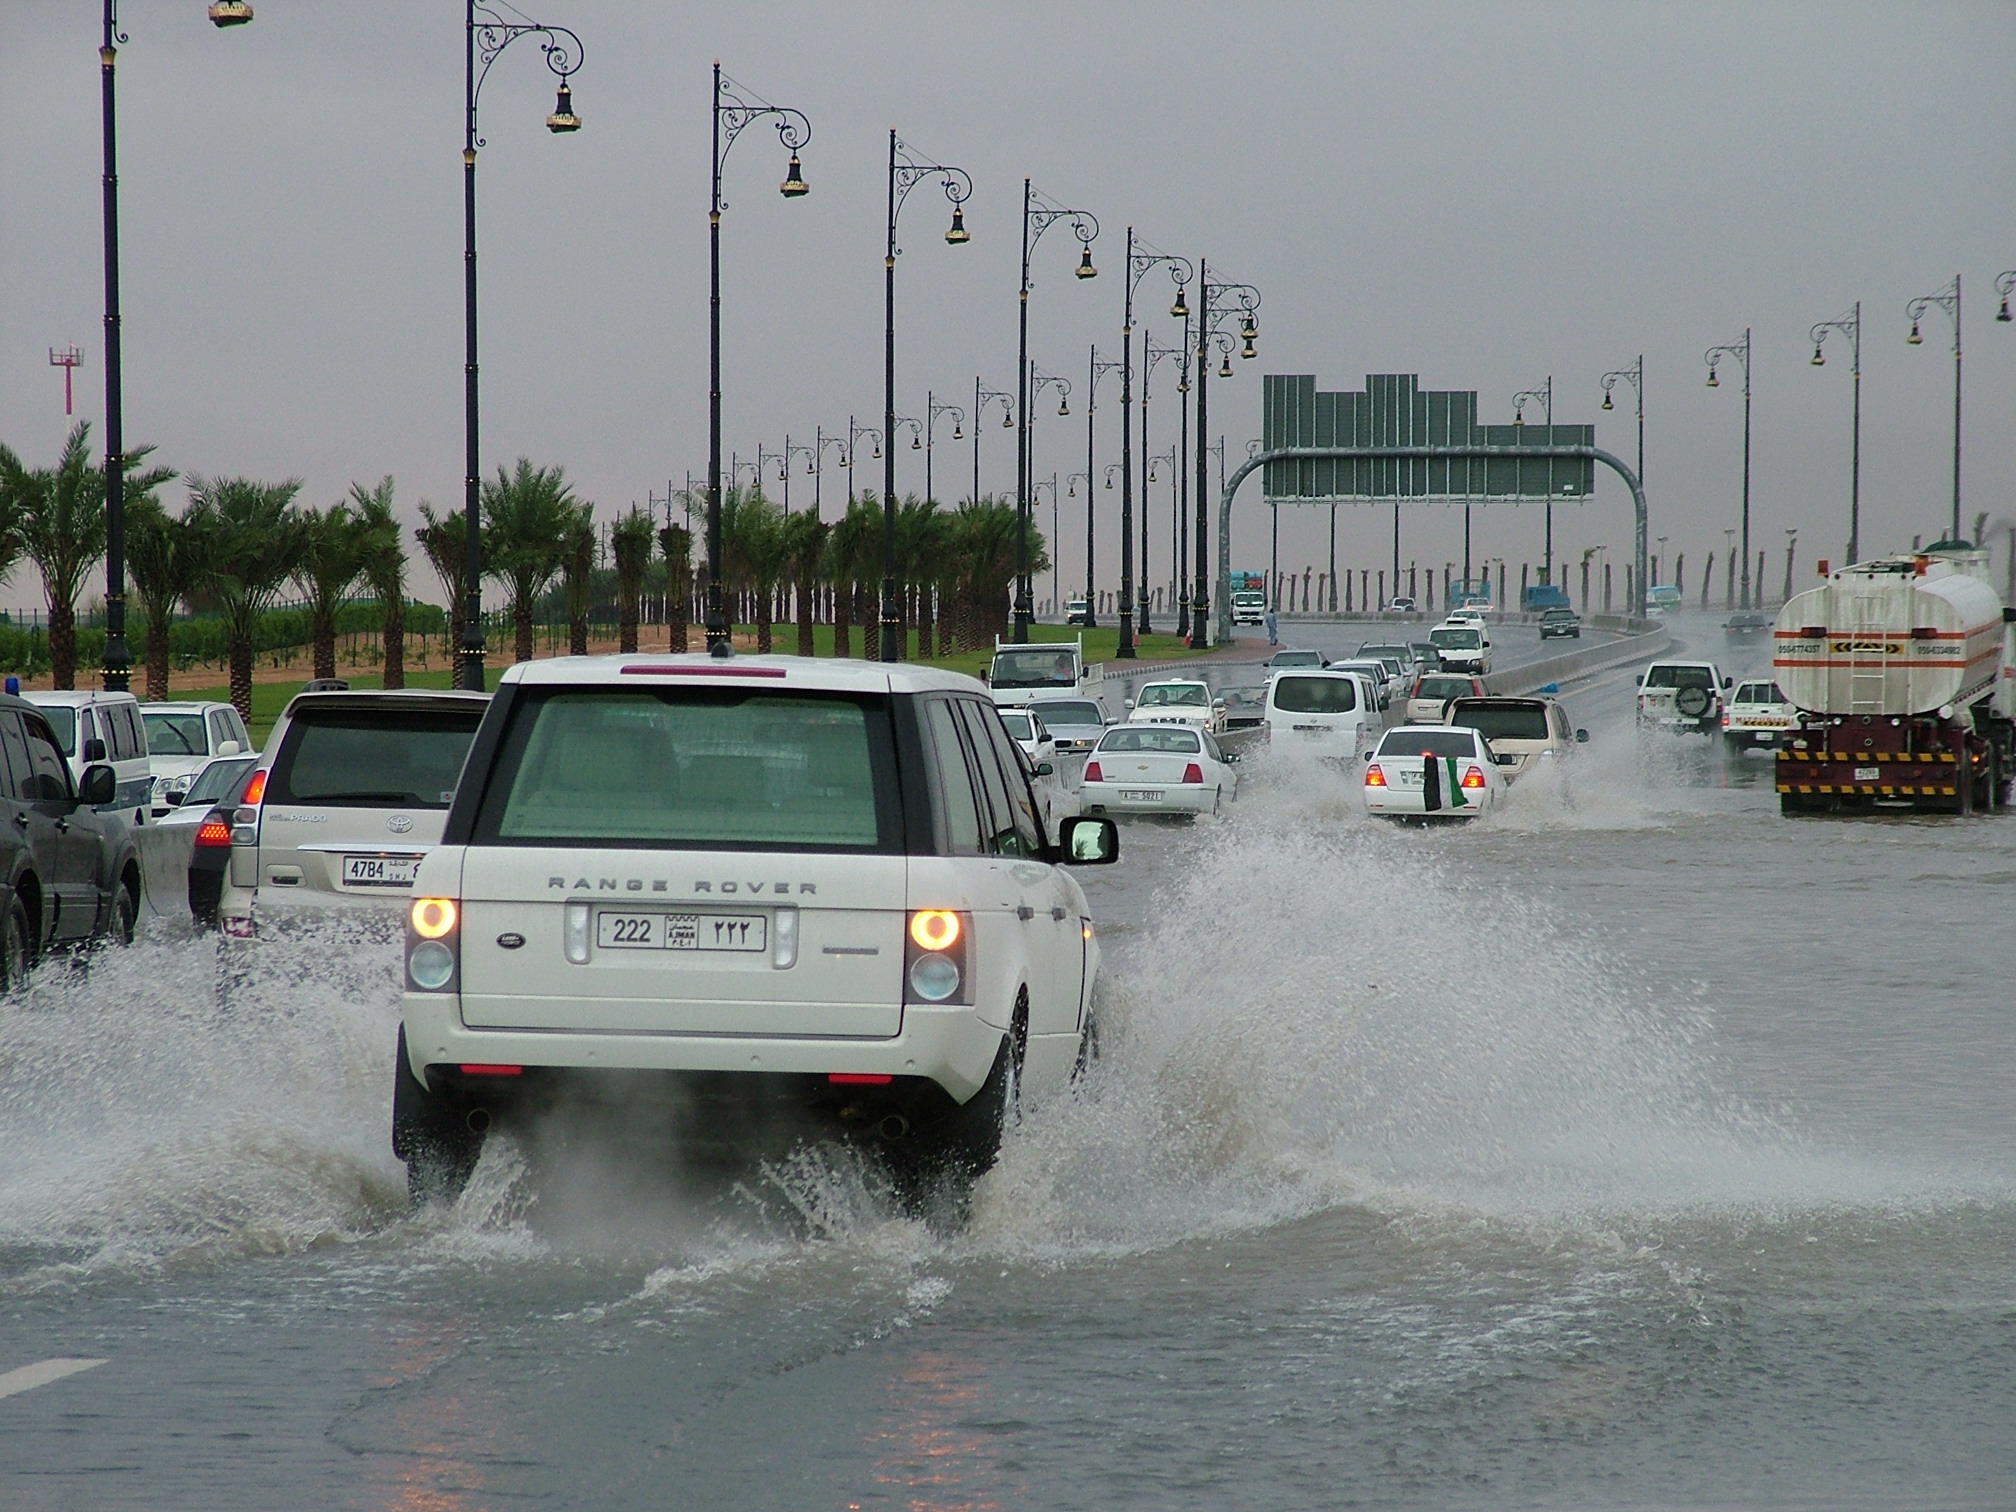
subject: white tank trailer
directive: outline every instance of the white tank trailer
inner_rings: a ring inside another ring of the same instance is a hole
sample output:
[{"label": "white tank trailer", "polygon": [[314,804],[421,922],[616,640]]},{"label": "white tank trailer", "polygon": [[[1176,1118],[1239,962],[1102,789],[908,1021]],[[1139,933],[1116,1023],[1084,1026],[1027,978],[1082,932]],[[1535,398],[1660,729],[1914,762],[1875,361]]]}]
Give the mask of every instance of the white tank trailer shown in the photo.
[{"label": "white tank trailer", "polygon": [[2016,766],[2016,611],[2004,604],[1988,577],[1988,553],[1947,541],[1918,553],[1879,559],[1842,568],[1784,604],[1774,631],[1774,667],[1777,682],[1799,714],[1777,759],[1777,789],[1784,813],[1892,808],[1970,814],[2006,804]]}]

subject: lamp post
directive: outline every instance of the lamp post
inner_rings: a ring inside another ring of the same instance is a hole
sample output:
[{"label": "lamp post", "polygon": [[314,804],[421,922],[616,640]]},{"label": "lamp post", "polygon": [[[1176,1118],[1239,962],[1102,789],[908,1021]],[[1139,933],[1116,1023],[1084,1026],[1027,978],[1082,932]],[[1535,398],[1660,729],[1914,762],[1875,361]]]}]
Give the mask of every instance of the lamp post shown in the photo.
[{"label": "lamp post", "polygon": [[1839,331],[1850,343],[1852,407],[1851,438],[1851,494],[1847,548],[1847,560],[1851,565],[1859,560],[1860,391],[1861,385],[1860,350],[1861,323],[1860,304],[1858,300],[1850,312],[1836,319],[1815,324],[1810,333],[1815,346],[1810,365],[1825,366],[1823,344],[1830,330]]},{"label": "lamp post", "polygon": [[[1209,356],[1215,342],[1225,357],[1218,376],[1230,378],[1230,338],[1217,331],[1217,324],[1237,310],[1242,319],[1239,334],[1244,344],[1241,358],[1257,357],[1257,310],[1262,300],[1258,290],[1250,284],[1229,282],[1215,284],[1210,280],[1207,261],[1200,258],[1198,265],[1199,298],[1196,323],[1197,339],[1196,509],[1195,534],[1196,571],[1192,597],[1191,646],[1207,650],[1213,641],[1209,624],[1211,571],[1208,565],[1207,453]],[[1221,604],[1218,638],[1229,642],[1231,636],[1229,604]],[[1220,572],[1229,578],[1229,559],[1218,564]]]},{"label": "lamp post", "polygon": [[902,659],[902,617],[896,576],[895,395],[895,267],[901,250],[896,237],[901,210],[911,189],[926,178],[937,178],[951,207],[951,222],[943,237],[949,245],[965,245],[971,238],[963,223],[963,203],[971,196],[972,184],[966,170],[948,165],[915,161],[892,127],[888,133],[887,234],[885,253],[885,389],[884,430],[889,443],[884,450],[883,509],[883,578],[881,608],[881,659],[889,664]]},{"label": "lamp post", "polygon": [[[1058,416],[1069,417],[1068,397],[1071,390],[1071,383],[1062,377],[1046,373],[1032,361],[1026,367],[1025,394],[1032,405],[1047,388],[1055,387],[1059,395]],[[1033,480],[1033,421],[1026,407],[1020,438],[1024,446],[1021,474],[1024,479]],[[1061,552],[1056,537],[1056,515],[1053,486],[1053,527],[1049,542],[1053,559],[1053,595]],[[1032,503],[1024,518],[1025,530],[1033,526],[1033,506],[1034,484],[1032,480],[1028,485]],[[1029,585],[1030,608],[1033,618],[1033,581]]]},{"label": "lamp post", "polygon": [[815,430],[815,446],[813,450],[813,464],[809,469],[815,476],[815,494],[813,512],[815,520],[821,518],[822,494],[824,459],[827,448],[839,448],[840,462],[842,466],[849,466],[849,444],[847,439],[838,436],[825,438],[822,427]]},{"label": "lamp post", "polygon": [[1600,407],[1606,412],[1614,409],[1611,394],[1616,383],[1622,381],[1631,383],[1636,401],[1637,439],[1637,473],[1642,486],[1644,475],[1644,415],[1642,393],[1643,357],[1641,353],[1631,367],[1605,373],[1602,378],[1603,399]]},{"label": "lamp post", "polygon": [[806,460],[806,472],[816,475],[815,456],[814,448],[800,444],[794,445],[787,433],[778,476],[783,485],[782,494],[782,505],[787,516],[791,511],[790,494],[791,464],[796,457],[803,456]]},{"label": "lamp post", "polygon": [[[1032,504],[1040,490],[1048,488],[1053,515],[1052,544],[1056,540],[1060,516],[1058,476],[1054,471],[1049,480],[1034,480],[1031,484]],[[1053,606],[1060,602],[1061,576],[1058,561],[1060,553],[1053,551],[1052,570]]]},{"label": "lamp post", "polygon": [[[125,632],[125,605],[123,405],[117,179],[116,90],[117,45],[129,40],[117,27],[117,0],[104,0],[100,49],[102,140],[102,184],[105,371],[105,418],[104,483],[106,522],[106,635],[101,675],[106,691],[125,691],[129,688],[132,659]],[[251,21],[254,8],[241,0],[219,0],[208,7],[209,20],[221,30]],[[66,410],[69,414],[69,366],[52,351],[51,360],[65,366]]]},{"label": "lamp post", "polygon": [[941,417],[949,414],[954,420],[953,441],[964,439],[963,420],[965,411],[959,406],[937,403],[934,392],[927,390],[926,418],[924,435],[926,476],[926,500],[935,503],[933,476],[933,454],[935,446],[935,427]]},{"label": "lamp post", "polygon": [[1785,531],[1787,538],[1787,551],[1783,592],[1781,602],[1789,602],[1793,592],[1794,552],[1796,543],[1797,527],[1788,527]]},{"label": "lamp post", "polygon": [[1751,328],[1746,327],[1741,341],[1710,348],[1703,356],[1709,367],[1707,387],[1719,387],[1717,368],[1720,360],[1727,357],[1740,363],[1744,376],[1744,434],[1740,529],[1742,553],[1739,594],[1741,609],[1751,608],[1750,516],[1751,480],[1751,350]]},{"label": "lamp post", "polygon": [[980,498],[980,436],[987,405],[999,400],[1003,411],[1002,428],[1013,429],[1015,412],[1014,396],[1010,393],[987,388],[976,374],[974,410],[975,423],[972,438],[973,464],[973,500],[977,504]]},{"label": "lamp post", "polygon": [[1176,634],[1187,643],[1190,633],[1190,609],[1188,548],[1189,534],[1185,527],[1189,516],[1189,498],[1192,485],[1190,465],[1191,451],[1189,441],[1192,344],[1190,338],[1190,315],[1186,309],[1183,319],[1184,329],[1178,372],[1181,459],[1172,521],[1172,563],[1176,573],[1171,596],[1177,616]]},{"label": "lamp post", "polygon": [[[1153,532],[1149,528],[1149,500],[1145,485],[1141,491],[1140,525],[1139,580],[1136,627],[1140,634],[1151,634],[1150,545]],[[1150,443],[1150,401],[1152,397],[1152,378],[1155,365],[1166,357],[1183,357],[1181,349],[1157,345],[1151,333],[1144,333],[1141,378],[1141,420],[1139,440],[1143,457],[1147,456]],[[1181,529],[1179,493],[1177,501],[1176,529]],[[1123,475],[1128,471],[1123,463]]]},{"label": "lamp post", "polygon": [[1961,524],[1962,405],[1962,340],[1961,277],[1957,272],[1950,285],[1936,293],[1908,301],[1907,314],[1912,323],[1907,342],[1913,345],[1922,344],[1919,323],[1928,307],[1937,306],[1947,313],[1953,324],[1954,390],[1953,414],[1952,511],[1949,539],[1960,540]]},{"label": "lamp post", "polygon": [[854,470],[858,454],[860,437],[867,436],[873,438],[870,460],[877,460],[883,458],[883,432],[874,427],[857,424],[854,416],[850,414],[849,419],[847,447],[842,460],[848,474],[848,499],[850,510],[856,501]]},{"label": "lamp post", "polygon": [[[1552,378],[1549,374],[1543,386],[1514,394],[1515,427],[1523,427],[1523,404],[1529,401],[1543,404],[1545,423],[1548,429],[1547,444],[1550,448],[1554,443],[1552,432]],[[1552,583],[1553,543],[1552,538],[1553,460],[1550,455],[1547,461],[1547,499],[1544,507],[1542,584]]]},{"label": "lamp post", "polygon": [[721,478],[720,221],[727,204],[721,193],[725,158],[741,131],[758,119],[772,116],[781,143],[789,153],[786,177],[779,186],[783,198],[799,198],[810,191],[801,171],[798,152],[812,137],[809,121],[800,110],[775,106],[724,76],[718,59],[713,66],[713,138],[710,217],[710,395],[705,632],[710,652],[723,655],[730,639],[722,591]]},{"label": "lamp post", "polygon": [[[1159,252],[1143,241],[1139,250],[1132,225],[1127,228],[1126,272],[1123,296],[1122,414],[1123,424],[1122,487],[1122,571],[1117,658],[1135,659],[1136,594],[1132,571],[1134,506],[1132,418],[1132,364],[1133,298],[1142,278],[1156,265],[1166,265],[1177,288],[1170,312],[1173,318],[1188,318],[1184,287],[1195,274],[1189,260]],[[1145,491],[1141,513],[1142,541],[1139,595],[1139,630],[1149,632],[1148,519]],[[1146,457],[1147,383],[1152,361],[1146,356],[1144,346],[1142,451]]]},{"label": "lamp post", "polygon": [[1088,356],[1088,386],[1086,400],[1086,476],[1087,484],[1086,507],[1086,611],[1084,623],[1087,628],[1096,628],[1095,553],[1095,535],[1096,513],[1091,481],[1095,468],[1094,450],[1095,438],[1096,391],[1099,380],[1106,374],[1122,366],[1117,360],[1100,360],[1094,343]]},{"label": "lamp post", "polygon": [[1090,212],[1057,206],[1033,189],[1030,179],[1025,176],[1019,294],[1018,394],[1015,419],[1019,420],[1017,491],[1018,524],[1016,548],[1017,577],[1012,636],[1014,643],[1026,643],[1033,610],[1027,538],[1030,530],[1029,445],[1030,361],[1028,355],[1028,309],[1032,253],[1044,232],[1060,220],[1068,220],[1081,246],[1081,257],[1074,274],[1082,280],[1098,276],[1088,248],[1099,232],[1098,220]]}]

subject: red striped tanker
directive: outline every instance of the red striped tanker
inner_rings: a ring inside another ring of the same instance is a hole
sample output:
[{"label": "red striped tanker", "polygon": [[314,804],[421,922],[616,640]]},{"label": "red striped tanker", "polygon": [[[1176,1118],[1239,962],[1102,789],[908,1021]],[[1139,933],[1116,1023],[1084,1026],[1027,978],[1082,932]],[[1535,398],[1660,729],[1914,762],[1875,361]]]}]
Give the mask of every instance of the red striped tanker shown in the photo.
[{"label": "red striped tanker", "polygon": [[1988,580],[1988,554],[1953,541],[1919,552],[1847,566],[1785,603],[1773,632],[1775,680],[1798,711],[1796,724],[1778,753],[1776,786],[1784,813],[1853,811],[1887,808],[1969,814],[2007,803],[2016,760],[2016,616]]}]

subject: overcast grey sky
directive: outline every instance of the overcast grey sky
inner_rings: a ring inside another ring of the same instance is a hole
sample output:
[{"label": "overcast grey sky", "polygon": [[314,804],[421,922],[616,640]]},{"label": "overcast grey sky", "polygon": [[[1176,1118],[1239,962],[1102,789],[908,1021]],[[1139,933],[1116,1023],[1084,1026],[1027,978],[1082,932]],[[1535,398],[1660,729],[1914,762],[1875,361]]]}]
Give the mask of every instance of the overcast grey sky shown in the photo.
[{"label": "overcast grey sky", "polygon": [[[1645,354],[1648,490],[1656,533],[1697,555],[1736,523],[1741,469],[1741,382],[1705,389],[1702,350],[1755,328],[1753,540],[1839,557],[1847,529],[1850,381],[1843,342],[1814,370],[1807,328],[1864,301],[1864,550],[1940,532],[1950,504],[1952,332],[1936,309],[1910,348],[1904,304],[1965,276],[1966,511],[2016,518],[2016,325],[1995,324],[1994,276],[2016,265],[2009,182],[2016,160],[2016,5],[1981,3],[1110,4],[664,6],[646,0],[540,0],[530,14],[581,34],[577,135],[549,136],[552,83],[531,40],[502,57],[483,92],[480,208],[485,472],[521,454],[560,465],[604,518],[706,467],[709,63],[812,120],[807,199],[779,198],[784,152],[759,124],[730,155],[724,234],[725,447],[745,455],[880,418],[885,131],[973,174],[968,247],[943,244],[943,200],[923,185],[906,208],[898,288],[899,411],[1013,383],[1021,178],[1100,217],[1099,280],[1081,284],[1064,226],[1038,247],[1031,354],[1078,385],[1070,421],[1036,406],[1038,475],[1083,469],[1082,385],[1088,342],[1118,348],[1124,227],[1262,289],[1260,358],[1211,391],[1211,427],[1238,457],[1259,429],[1259,372],[1314,372],[1321,388],[1357,388],[1367,372],[1419,372],[1424,388],[1477,388],[1483,419],[1510,419],[1512,393],[1554,377],[1557,422],[1598,421],[1598,444],[1632,455],[1632,402],[1599,414],[1600,375]],[[304,479],[303,501],[322,506],[389,471],[403,504],[460,505],[462,466],[461,6],[450,0],[261,0],[252,26],[213,31],[198,0],[124,0],[119,65],[126,435],[183,471]],[[103,435],[97,10],[87,0],[1,0],[0,436],[35,462],[52,461],[67,427],[49,345],[82,344],[76,408]],[[1629,501],[1606,475],[1592,504],[1557,512],[1557,556],[1629,544]],[[1479,511],[1477,554],[1538,557],[1538,508]],[[1460,558],[1460,510],[1429,505],[1407,515],[1407,557]],[[1344,510],[1339,536],[1346,565],[1387,560],[1387,514]],[[1284,515],[1283,566],[1323,565],[1327,508]],[[972,454],[942,427],[936,461],[940,496],[963,496]],[[1012,488],[1012,445],[998,425],[981,433],[983,488]],[[1240,515],[1234,560],[1264,564],[1267,527],[1255,493]],[[1117,381],[1101,386],[1099,469],[1119,456]],[[1082,577],[1082,491],[1064,512],[1064,570]],[[1172,363],[1157,373],[1158,448],[1176,434]],[[1159,273],[1142,290],[1157,339],[1176,340]],[[0,604],[35,604],[40,585],[18,571]],[[898,488],[922,489],[921,456],[904,449]],[[828,511],[846,479],[828,465]]]}]

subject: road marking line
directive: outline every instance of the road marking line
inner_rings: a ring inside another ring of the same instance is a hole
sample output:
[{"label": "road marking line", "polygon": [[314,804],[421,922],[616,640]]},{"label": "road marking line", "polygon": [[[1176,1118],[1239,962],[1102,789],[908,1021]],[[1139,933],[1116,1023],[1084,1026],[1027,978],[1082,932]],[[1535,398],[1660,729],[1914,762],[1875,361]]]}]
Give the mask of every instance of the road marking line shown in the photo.
[{"label": "road marking line", "polygon": [[56,1357],[0,1374],[0,1399],[47,1385],[71,1375],[108,1363],[105,1358]]}]

